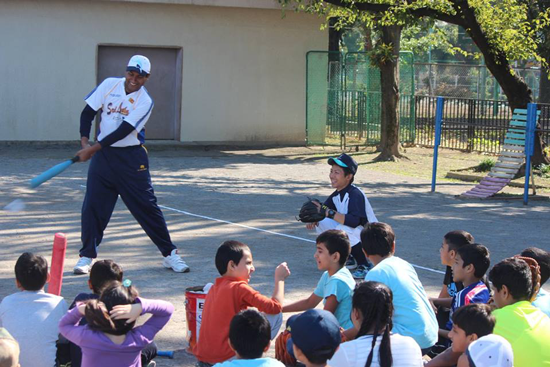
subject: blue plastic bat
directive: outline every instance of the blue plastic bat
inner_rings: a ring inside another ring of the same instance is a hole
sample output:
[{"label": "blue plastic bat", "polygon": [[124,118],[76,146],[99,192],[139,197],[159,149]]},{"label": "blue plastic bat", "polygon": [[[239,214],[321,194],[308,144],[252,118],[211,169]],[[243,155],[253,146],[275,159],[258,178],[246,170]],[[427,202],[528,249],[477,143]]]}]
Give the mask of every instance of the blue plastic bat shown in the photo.
[{"label": "blue plastic bat", "polygon": [[71,159],[61,163],[51,168],[34,178],[30,182],[30,187],[35,188],[45,182],[61,173],[65,170],[71,165],[79,160],[80,157],[76,156]]}]

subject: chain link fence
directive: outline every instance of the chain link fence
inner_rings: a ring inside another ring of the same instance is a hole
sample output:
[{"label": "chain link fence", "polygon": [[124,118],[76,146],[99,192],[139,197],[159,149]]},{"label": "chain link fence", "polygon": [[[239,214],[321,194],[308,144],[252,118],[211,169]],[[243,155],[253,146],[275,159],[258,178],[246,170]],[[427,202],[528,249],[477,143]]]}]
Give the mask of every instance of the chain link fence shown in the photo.
[{"label": "chain link fence", "polygon": [[[502,90],[485,65],[475,65],[440,63],[414,63],[415,83],[416,88],[415,95],[426,96],[438,96],[471,99],[488,100],[506,100],[506,96],[503,94]],[[533,92],[533,96],[538,96],[539,92],[540,68],[515,68],[514,70],[518,75],[524,79]]]},{"label": "chain link fence", "polygon": [[[441,136],[441,147],[472,152],[473,151],[498,154],[501,150],[512,114],[507,101],[449,98],[445,98]],[[438,97],[420,96],[415,96],[416,112],[415,120],[416,138],[415,143],[422,146],[433,147],[434,143],[436,101]],[[540,104],[538,106],[541,112],[539,119],[540,132],[546,144],[550,144],[550,105]]]},{"label": "chain link fence", "polygon": [[[415,63],[412,53],[401,53],[399,63],[400,81],[399,118],[401,142],[433,147],[436,97],[441,95],[446,99],[444,112],[445,128],[442,132],[442,147],[467,151],[499,153],[512,115],[507,102],[494,78],[490,75],[485,66],[476,65]],[[314,51],[307,53],[306,124],[307,144],[348,146],[359,145],[377,145],[381,136],[381,90],[379,69],[372,66],[367,53],[352,52],[348,53]],[[550,144],[550,105],[540,105],[541,115],[539,122],[543,130],[541,134],[545,143]],[[534,95],[538,95],[539,69],[516,69],[534,91]]]},{"label": "chain link fence", "polygon": [[[312,51],[307,53],[306,118],[306,135],[308,144],[334,145],[374,145],[379,143],[380,139],[381,94],[379,69],[371,65],[368,54],[355,52],[345,53],[317,51]],[[414,117],[414,59],[412,53],[400,53],[400,87],[401,95],[399,109],[399,116],[401,123],[401,140],[413,143],[415,138]]]}]

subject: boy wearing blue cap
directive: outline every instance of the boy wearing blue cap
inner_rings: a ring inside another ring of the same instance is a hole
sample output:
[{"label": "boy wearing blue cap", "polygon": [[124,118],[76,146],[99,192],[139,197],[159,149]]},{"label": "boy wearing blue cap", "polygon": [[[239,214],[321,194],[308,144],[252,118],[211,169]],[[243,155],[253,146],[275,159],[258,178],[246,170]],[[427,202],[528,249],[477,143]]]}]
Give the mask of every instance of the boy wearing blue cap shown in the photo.
[{"label": "boy wearing blue cap", "polygon": [[333,314],[325,310],[311,309],[299,315],[295,315],[290,318],[287,323],[287,329],[289,329],[291,336],[287,343],[287,351],[307,367],[327,366],[327,360],[330,360],[338,348],[341,342],[341,336],[338,322]]},{"label": "boy wearing blue cap", "polygon": [[326,211],[326,218],[319,222],[315,223],[308,223],[305,228],[314,229],[320,234],[325,231],[331,229],[343,230],[348,235],[351,245],[351,254],[350,259],[346,265],[352,272],[353,277],[357,279],[364,279],[368,270],[372,266],[362,251],[360,235],[361,231],[366,223],[370,223],[378,221],[368,200],[364,192],[353,184],[355,174],[357,173],[358,165],[356,161],[350,156],[344,153],[337,157],[328,159],[328,163],[331,167],[329,177],[332,187],[336,190],[328,197],[324,203],[328,208]]}]

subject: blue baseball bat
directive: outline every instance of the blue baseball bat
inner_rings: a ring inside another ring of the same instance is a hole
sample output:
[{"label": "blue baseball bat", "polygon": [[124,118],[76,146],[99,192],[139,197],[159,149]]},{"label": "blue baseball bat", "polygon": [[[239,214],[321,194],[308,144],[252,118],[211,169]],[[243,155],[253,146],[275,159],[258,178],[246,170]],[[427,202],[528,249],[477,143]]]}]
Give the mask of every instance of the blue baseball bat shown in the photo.
[{"label": "blue baseball bat", "polygon": [[157,351],[157,353],[158,356],[167,357],[170,359],[173,359],[174,355],[174,351],[164,351],[161,350]]},{"label": "blue baseball bat", "polygon": [[61,173],[65,170],[71,165],[79,160],[80,157],[76,156],[71,159],[61,163],[51,168],[39,175],[34,178],[30,180],[30,187],[35,188],[45,182]]}]

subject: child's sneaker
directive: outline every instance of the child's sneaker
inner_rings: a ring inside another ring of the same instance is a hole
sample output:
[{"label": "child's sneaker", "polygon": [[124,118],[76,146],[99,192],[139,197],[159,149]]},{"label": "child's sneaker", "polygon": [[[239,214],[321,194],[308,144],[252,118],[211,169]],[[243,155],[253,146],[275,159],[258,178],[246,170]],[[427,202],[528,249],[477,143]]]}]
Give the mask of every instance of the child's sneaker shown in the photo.
[{"label": "child's sneaker", "polygon": [[366,276],[369,270],[366,265],[359,265],[352,273],[353,278],[356,279],[364,279]]},{"label": "child's sneaker", "polygon": [[171,255],[164,257],[163,262],[163,266],[167,268],[170,268],[174,271],[180,273],[185,273],[190,271],[189,267],[185,262],[177,253],[177,249],[173,249],[175,250],[172,250]]},{"label": "child's sneaker", "polygon": [[348,260],[347,260],[345,265],[347,269],[351,271],[352,270],[356,269],[358,265],[356,259],[351,255],[349,255]]},{"label": "child's sneaker", "polygon": [[91,267],[93,260],[94,259],[90,258],[82,256],[83,257],[80,257],[77,263],[74,267],[73,270],[74,274],[88,274],[91,268]]}]

